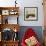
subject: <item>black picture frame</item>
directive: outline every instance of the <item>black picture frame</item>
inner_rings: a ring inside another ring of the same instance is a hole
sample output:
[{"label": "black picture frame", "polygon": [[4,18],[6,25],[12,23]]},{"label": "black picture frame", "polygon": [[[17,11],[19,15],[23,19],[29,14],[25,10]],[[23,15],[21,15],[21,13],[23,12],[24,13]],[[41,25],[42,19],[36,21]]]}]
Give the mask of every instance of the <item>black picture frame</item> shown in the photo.
[{"label": "black picture frame", "polygon": [[38,7],[24,7],[24,21],[38,21]]}]

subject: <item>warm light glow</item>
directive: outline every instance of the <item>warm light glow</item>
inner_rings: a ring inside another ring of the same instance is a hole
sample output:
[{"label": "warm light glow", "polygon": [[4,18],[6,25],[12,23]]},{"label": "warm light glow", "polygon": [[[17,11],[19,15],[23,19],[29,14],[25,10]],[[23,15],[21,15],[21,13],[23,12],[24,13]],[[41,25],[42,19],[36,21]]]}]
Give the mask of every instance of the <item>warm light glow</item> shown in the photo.
[{"label": "warm light glow", "polygon": [[18,32],[16,31],[18,30],[14,29],[15,32]]}]

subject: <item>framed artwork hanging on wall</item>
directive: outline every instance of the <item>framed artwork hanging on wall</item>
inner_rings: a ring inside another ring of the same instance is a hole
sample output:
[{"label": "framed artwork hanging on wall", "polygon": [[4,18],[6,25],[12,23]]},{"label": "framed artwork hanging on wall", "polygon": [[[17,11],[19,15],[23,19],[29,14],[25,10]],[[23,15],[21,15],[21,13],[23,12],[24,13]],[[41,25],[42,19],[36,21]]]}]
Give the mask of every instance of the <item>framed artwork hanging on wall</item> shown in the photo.
[{"label": "framed artwork hanging on wall", "polygon": [[27,21],[37,21],[38,19],[38,8],[36,7],[24,7],[24,20]]}]

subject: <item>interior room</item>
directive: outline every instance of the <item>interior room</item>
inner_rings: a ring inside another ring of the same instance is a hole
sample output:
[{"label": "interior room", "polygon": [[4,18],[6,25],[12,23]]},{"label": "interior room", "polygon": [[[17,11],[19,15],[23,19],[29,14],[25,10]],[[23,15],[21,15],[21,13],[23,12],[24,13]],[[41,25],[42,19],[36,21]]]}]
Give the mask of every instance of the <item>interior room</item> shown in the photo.
[{"label": "interior room", "polygon": [[32,0],[34,1],[30,0],[0,0],[0,46],[46,46],[46,15],[45,17],[46,13],[46,1],[44,0]]}]

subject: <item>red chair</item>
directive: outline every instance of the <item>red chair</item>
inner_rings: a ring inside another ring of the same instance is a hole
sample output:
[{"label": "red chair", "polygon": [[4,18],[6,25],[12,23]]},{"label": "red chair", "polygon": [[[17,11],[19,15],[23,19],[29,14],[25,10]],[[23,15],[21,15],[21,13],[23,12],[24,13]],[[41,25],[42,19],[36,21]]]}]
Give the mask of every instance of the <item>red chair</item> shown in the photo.
[{"label": "red chair", "polygon": [[38,41],[37,36],[33,29],[31,28],[27,29],[27,31],[25,33],[23,38],[22,39],[21,46],[27,46],[27,43],[26,45],[25,40],[33,36],[36,38],[38,42],[37,43],[35,46],[41,46],[40,42]]}]

